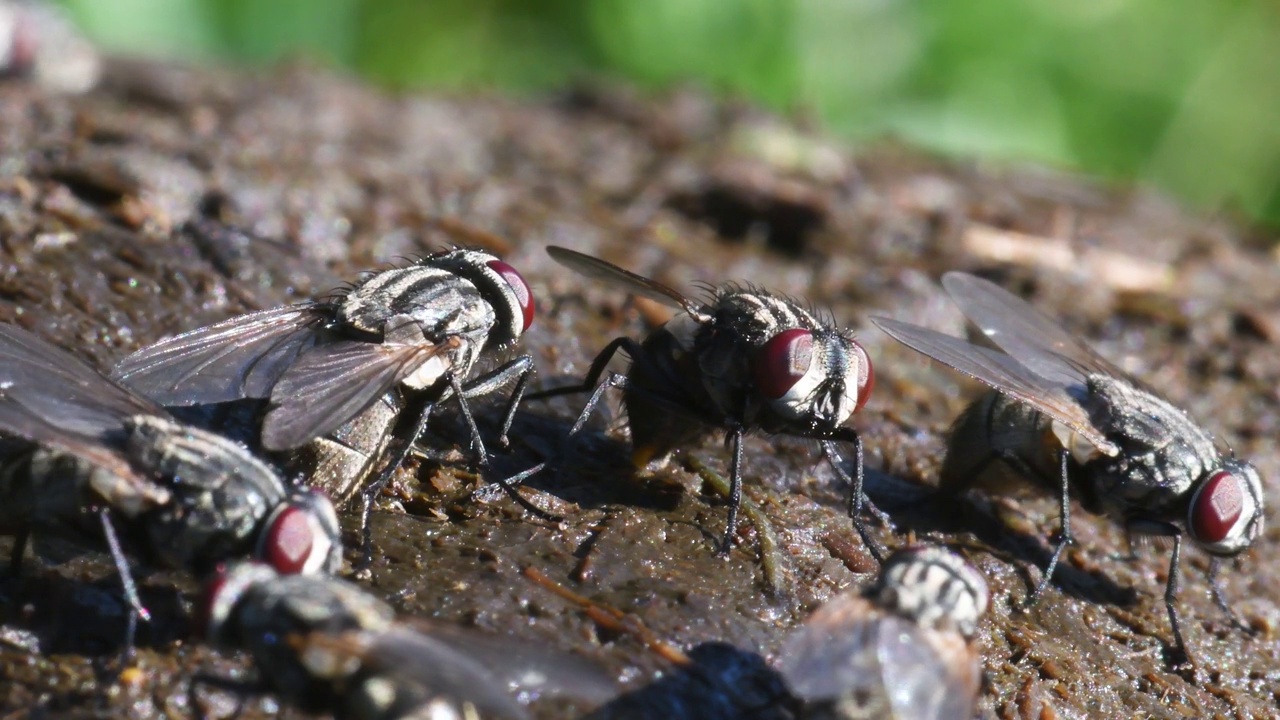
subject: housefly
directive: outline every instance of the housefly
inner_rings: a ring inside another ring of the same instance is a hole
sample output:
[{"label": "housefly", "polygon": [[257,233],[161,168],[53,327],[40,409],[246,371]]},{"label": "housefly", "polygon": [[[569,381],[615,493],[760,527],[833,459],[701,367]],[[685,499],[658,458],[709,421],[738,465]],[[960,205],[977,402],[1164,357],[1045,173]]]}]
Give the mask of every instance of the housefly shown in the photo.
[{"label": "housefly", "polygon": [[[820,319],[794,301],[757,289],[726,284],[713,290],[709,302],[699,304],[664,284],[625,270],[600,259],[560,247],[546,248],[555,261],[585,276],[604,281],[683,311],[640,342],[624,337],[613,340],[596,356],[582,384],[539,393],[539,397],[595,390],[569,433],[578,433],[608,388],[622,389],[634,449],[633,462],[639,467],[711,432],[724,430],[732,450],[729,516],[720,552],[728,553],[734,535],[741,490],[742,440],[749,430],[816,439],[840,478],[851,486],[849,513],[866,546],[878,557],[879,550],[862,523],[860,512],[867,500],[863,492],[863,446],[857,431],[843,424],[868,400],[875,381],[868,355],[848,332]],[[613,373],[597,385],[609,361],[621,349],[632,360],[626,375]],[[844,469],[834,441],[853,443],[856,470],[852,479]]]},{"label": "housefly", "polygon": [[214,644],[247,651],[264,682],[288,700],[310,711],[332,711],[336,716],[361,720],[390,720],[394,718],[528,718],[528,714],[513,692],[526,702],[542,696],[568,696],[596,704],[617,693],[613,679],[584,660],[504,638],[493,638],[476,632],[396,618],[390,606],[350,583],[331,577],[283,576],[258,563],[238,563],[223,570],[208,584],[203,599],[203,631]]},{"label": "housefly", "polygon": [[959,556],[941,547],[916,547],[897,551],[884,562],[878,582],[865,592],[844,593],[827,602],[789,636],[779,655],[778,668],[802,706],[800,717],[811,719],[891,718],[895,720],[944,720],[973,717],[981,676],[981,662],[970,641],[988,604],[988,590],[982,575]]},{"label": "housefly", "polygon": [[12,561],[20,562],[29,533],[91,540],[104,538],[120,571],[128,598],[138,616],[148,617],[138,600],[120,544],[153,561],[202,573],[228,558],[253,554],[285,573],[335,571],[342,561],[338,522],[330,501],[320,492],[286,485],[275,471],[240,445],[222,437],[178,422],[154,403],[113,382],[70,354],[18,327],[0,323],[0,433],[29,443],[0,469],[0,532],[17,537]]},{"label": "housefly", "polygon": [[87,91],[97,84],[102,72],[102,59],[98,50],[78,29],[66,12],[58,4],[28,0],[0,0],[0,79],[14,77],[26,78],[48,91],[73,94]]},{"label": "housefly", "polygon": [[1254,466],[1217,447],[1214,437],[1169,402],[1101,356],[1024,301],[992,283],[969,274],[954,272],[943,275],[943,285],[961,310],[999,351],[923,328],[879,317],[872,320],[903,344],[995,388],[970,405],[953,426],[940,481],[945,490],[969,487],[998,460],[1015,473],[1059,492],[1061,534],[1044,575],[1031,597],[1033,601],[1044,591],[1065,547],[1072,541],[1068,493],[1073,487],[1087,510],[1108,513],[1132,535],[1164,536],[1173,540],[1165,602],[1179,652],[1188,657],[1174,604],[1179,576],[1178,562],[1183,532],[1212,557],[1209,577],[1216,602],[1234,619],[1216,580],[1220,561],[1246,550],[1261,533],[1264,525],[1261,478]]},{"label": "housefly", "polygon": [[[472,445],[482,466],[489,460],[467,401],[516,382],[508,402],[500,440],[504,444],[533,364],[530,355],[521,355],[477,377],[470,377],[479,360],[497,355],[514,344],[534,320],[534,300],[528,285],[514,268],[491,254],[479,250],[453,249],[428,255],[410,265],[371,273],[349,288],[323,300],[248,313],[153,344],[125,358],[115,369],[115,378],[167,406],[209,405],[245,399],[269,400],[260,431],[260,444],[269,451],[295,451],[292,469],[306,473],[341,504],[363,492],[365,559],[369,557],[368,511],[372,501],[404,461],[438,403],[456,397],[471,433]],[[393,436],[402,439],[397,448],[390,443]]]}]

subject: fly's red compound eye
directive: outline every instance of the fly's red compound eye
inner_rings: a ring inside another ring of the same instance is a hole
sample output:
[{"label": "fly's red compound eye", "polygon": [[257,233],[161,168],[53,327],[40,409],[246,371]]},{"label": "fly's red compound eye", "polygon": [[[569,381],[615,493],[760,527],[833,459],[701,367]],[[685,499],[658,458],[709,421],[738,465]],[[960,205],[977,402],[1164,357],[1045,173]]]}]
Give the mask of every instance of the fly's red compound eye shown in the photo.
[{"label": "fly's red compound eye", "polygon": [[266,530],[260,550],[260,558],[281,574],[297,574],[303,572],[307,566],[315,546],[314,525],[307,511],[294,507],[289,507],[280,511]]},{"label": "fly's red compound eye", "polygon": [[532,324],[535,313],[535,303],[529,287],[521,275],[510,265],[500,260],[492,260],[487,263],[488,267],[499,274],[508,284],[514,292],[518,303],[523,314],[523,325],[521,332],[527,330]]},{"label": "fly's red compound eye", "polygon": [[212,635],[212,624],[215,620],[215,606],[219,599],[227,580],[227,571],[225,565],[218,565],[212,577],[206,584],[195,612],[198,632],[207,639]]},{"label": "fly's red compound eye", "polygon": [[859,361],[859,373],[857,401],[855,411],[860,411],[869,399],[875,386],[875,376],[873,366],[863,347],[855,343],[856,350],[855,354]]},{"label": "fly's red compound eye", "polygon": [[1192,500],[1190,508],[1190,532],[1197,541],[1205,543],[1218,543],[1227,538],[1232,532],[1243,511],[1245,500],[1241,480],[1231,473],[1223,471],[1215,474],[1198,490]]},{"label": "fly's red compound eye", "polygon": [[791,329],[779,333],[766,342],[757,355],[753,368],[756,386],[764,396],[773,399],[783,398],[807,374],[813,359],[813,337],[810,331],[803,329]]}]

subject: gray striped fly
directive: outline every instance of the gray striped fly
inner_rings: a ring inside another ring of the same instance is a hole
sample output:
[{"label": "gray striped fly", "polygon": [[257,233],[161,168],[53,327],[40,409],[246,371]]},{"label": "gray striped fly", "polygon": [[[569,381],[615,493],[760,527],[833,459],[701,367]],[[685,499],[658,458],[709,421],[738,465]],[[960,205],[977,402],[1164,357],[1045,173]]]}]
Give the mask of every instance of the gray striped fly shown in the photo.
[{"label": "gray striped fly", "polygon": [[[732,453],[728,525],[719,552],[728,553],[734,536],[741,489],[744,435],[752,431],[815,439],[841,479],[851,488],[848,512],[867,548],[878,557],[879,551],[860,518],[864,505],[875,512],[863,493],[863,444],[856,430],[845,424],[868,400],[875,381],[871,361],[851,333],[818,316],[791,299],[753,288],[729,284],[714,289],[708,302],[700,303],[661,283],[630,272],[598,258],[555,246],[547,248],[553,260],[579,273],[681,311],[641,342],[625,337],[616,338],[596,356],[582,384],[540,392],[536,397],[594,391],[569,434],[578,433],[609,387],[622,390],[637,468],[668,455],[672,450],[716,431],[724,432]],[[853,477],[845,471],[835,442],[851,442],[855,456]],[[621,350],[631,362],[626,374],[611,373],[601,381],[607,364]]]},{"label": "gray striped fly", "polygon": [[[211,405],[247,399],[268,401],[260,426],[260,443],[268,451],[290,451],[292,466],[343,503],[361,493],[364,499],[365,558],[369,552],[368,503],[390,480],[426,427],[433,409],[445,400],[456,400],[470,429],[472,447],[481,466],[489,457],[467,402],[515,383],[507,405],[500,439],[503,445],[533,365],[528,354],[496,364],[534,321],[534,300],[528,285],[514,268],[486,251],[453,249],[430,254],[409,265],[371,273],[350,287],[322,300],[248,313],[155,343],[125,358],[115,369],[116,379],[167,406]],[[484,360],[497,366],[477,376],[473,373]]]}]

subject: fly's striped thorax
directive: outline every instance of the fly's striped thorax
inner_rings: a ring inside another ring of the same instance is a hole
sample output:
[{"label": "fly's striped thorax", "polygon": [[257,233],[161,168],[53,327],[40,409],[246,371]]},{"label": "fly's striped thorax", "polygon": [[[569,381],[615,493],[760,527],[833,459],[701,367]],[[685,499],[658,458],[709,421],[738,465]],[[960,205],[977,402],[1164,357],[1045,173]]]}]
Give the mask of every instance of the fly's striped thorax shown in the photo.
[{"label": "fly's striped thorax", "polygon": [[823,325],[814,317],[793,302],[764,292],[732,291],[719,295],[714,306],[705,309],[709,312],[714,312],[717,322],[729,325],[742,337],[754,343],[761,343],[785,330],[795,328],[814,330],[822,329]]},{"label": "fly's striped thorax", "polygon": [[389,328],[388,323],[397,317],[409,317],[419,325],[426,339],[436,339],[451,335],[461,335],[488,330],[494,322],[494,312],[474,284],[447,270],[428,266],[417,265],[387,270],[374,275],[356,287],[342,299],[337,312],[338,321],[358,331],[382,336]]},{"label": "fly's striped thorax", "polygon": [[959,556],[941,547],[926,546],[899,551],[887,561],[882,571],[877,599],[884,607],[915,621],[923,627],[953,628],[968,636],[972,635],[979,619],[985,613],[989,600],[989,591],[981,574]]}]

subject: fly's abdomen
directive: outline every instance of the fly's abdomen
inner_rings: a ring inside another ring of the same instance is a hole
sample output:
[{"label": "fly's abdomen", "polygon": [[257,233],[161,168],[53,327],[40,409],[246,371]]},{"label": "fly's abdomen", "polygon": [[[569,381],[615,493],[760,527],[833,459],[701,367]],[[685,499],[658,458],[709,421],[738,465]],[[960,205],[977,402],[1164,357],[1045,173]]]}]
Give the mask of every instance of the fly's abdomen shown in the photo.
[{"label": "fly's abdomen", "polygon": [[0,535],[14,535],[29,527],[31,515],[28,502],[31,492],[28,481],[30,456],[8,462],[0,469]]},{"label": "fly's abdomen", "polygon": [[288,465],[290,473],[300,473],[306,476],[310,485],[325,490],[337,507],[342,507],[357,495],[365,482],[376,469],[369,466],[379,457],[399,417],[403,404],[398,392],[391,392],[329,436],[312,441],[292,453]]},{"label": "fly's abdomen", "polygon": [[60,529],[74,524],[74,519],[81,516],[84,503],[93,496],[89,490],[88,474],[93,469],[86,463],[56,450],[36,449],[19,455],[0,470],[0,534],[10,534],[29,529]]},{"label": "fly's abdomen", "polygon": [[1057,477],[1053,441],[1049,418],[1023,403],[993,390],[985,393],[966,408],[950,428],[946,455],[940,475],[940,488],[954,492],[974,487],[981,487],[998,492],[1014,492],[1020,486],[1021,468],[1010,467],[1009,457],[1038,475],[1030,479],[1039,480]]},{"label": "fly's abdomen", "polygon": [[135,507],[133,515],[107,502],[95,489],[95,479],[97,487],[110,487],[118,482],[110,473],[82,459],[52,448],[36,448],[20,455],[0,471],[0,535],[30,530],[38,534],[46,533],[97,547],[102,545],[101,525],[96,515],[85,509],[105,507],[113,511],[112,516],[122,530],[123,535],[130,536],[145,508]]},{"label": "fly's abdomen", "polygon": [[634,389],[624,392],[624,404],[632,437],[633,451],[632,462],[638,469],[652,461],[664,459],[673,449],[700,440],[709,430],[708,424],[691,414],[673,408],[706,408],[712,401],[701,392],[695,358],[680,349],[670,333],[659,329],[643,342],[645,359],[639,362],[633,361],[626,375]]}]

